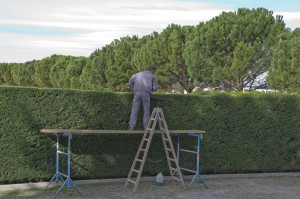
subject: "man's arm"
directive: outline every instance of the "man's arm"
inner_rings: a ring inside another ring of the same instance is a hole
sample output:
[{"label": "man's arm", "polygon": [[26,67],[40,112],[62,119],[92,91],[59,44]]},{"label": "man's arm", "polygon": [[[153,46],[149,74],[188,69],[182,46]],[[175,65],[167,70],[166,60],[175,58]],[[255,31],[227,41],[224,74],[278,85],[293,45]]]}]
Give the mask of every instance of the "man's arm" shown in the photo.
[{"label": "man's arm", "polygon": [[131,91],[133,91],[135,78],[136,78],[136,75],[133,75],[130,79],[128,83],[129,83],[129,87]]},{"label": "man's arm", "polygon": [[158,86],[157,79],[154,77],[152,80],[152,91],[154,91],[158,90]]}]

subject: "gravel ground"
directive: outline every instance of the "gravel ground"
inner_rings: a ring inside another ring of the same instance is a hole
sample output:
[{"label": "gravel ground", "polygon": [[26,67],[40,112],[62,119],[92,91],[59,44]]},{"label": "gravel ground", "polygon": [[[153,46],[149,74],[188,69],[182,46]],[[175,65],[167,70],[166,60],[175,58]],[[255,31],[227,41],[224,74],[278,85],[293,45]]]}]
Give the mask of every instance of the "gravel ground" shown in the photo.
[{"label": "gravel ground", "polygon": [[[132,193],[132,185],[126,189],[124,189],[124,179],[114,182],[105,182],[90,184],[80,183],[76,186],[82,192],[81,196],[73,187],[69,190],[63,189],[56,198],[67,198],[74,199],[81,198],[114,199],[138,199],[142,198],[149,199],[177,199],[181,198],[194,199],[195,198],[212,199],[224,198],[233,199],[300,199],[300,175],[298,172],[297,175],[270,176],[270,175],[247,176],[247,175],[236,177],[218,175],[213,177],[206,178],[203,176],[204,181],[208,188],[207,190],[202,183],[193,183],[188,190],[184,191],[179,183],[167,182],[162,186],[156,186],[154,178],[141,181],[136,192]],[[34,189],[18,191],[0,192],[0,199],[7,199],[53,199],[55,194],[59,188],[58,186],[52,186],[46,190],[38,189]]]}]

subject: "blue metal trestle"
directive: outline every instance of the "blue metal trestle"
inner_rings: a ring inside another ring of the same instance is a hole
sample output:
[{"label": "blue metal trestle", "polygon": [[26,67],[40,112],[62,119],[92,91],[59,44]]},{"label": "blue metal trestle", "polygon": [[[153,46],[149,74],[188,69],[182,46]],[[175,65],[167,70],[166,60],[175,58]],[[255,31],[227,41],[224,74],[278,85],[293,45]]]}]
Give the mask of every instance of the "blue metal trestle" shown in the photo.
[{"label": "blue metal trestle", "polygon": [[187,190],[196,179],[198,184],[200,181],[205,187],[207,190],[207,187],[202,178],[199,172],[200,154],[200,141],[202,138],[202,134],[192,134],[190,133],[186,135],[197,137],[198,139],[197,151],[194,151],[183,149],[180,148],[180,136],[181,135],[177,134],[178,138],[177,149],[177,154],[178,164],[180,159],[179,156],[180,155],[179,153],[180,151],[185,152],[192,153],[197,155],[197,169],[196,171],[180,167],[182,168],[180,169],[188,172],[195,173],[195,175],[190,183],[187,188]]},{"label": "blue metal trestle", "polygon": [[[55,178],[57,184],[59,180],[63,181],[63,183],[59,190],[56,192],[55,197],[58,195],[63,188],[68,188],[66,189],[75,188],[82,196],[82,194],[71,179],[70,174],[70,162],[71,150],[70,146],[71,144],[72,134],[70,133],[56,133],[57,138],[56,151],[56,172],[48,184],[44,189],[44,190],[48,188],[48,187],[54,180]],[[64,173],[59,172],[59,157],[60,153],[62,155],[66,155],[68,159],[67,170],[67,175],[63,174]],[[59,150],[59,135],[62,134],[66,136],[68,136],[68,152],[66,153]]]}]

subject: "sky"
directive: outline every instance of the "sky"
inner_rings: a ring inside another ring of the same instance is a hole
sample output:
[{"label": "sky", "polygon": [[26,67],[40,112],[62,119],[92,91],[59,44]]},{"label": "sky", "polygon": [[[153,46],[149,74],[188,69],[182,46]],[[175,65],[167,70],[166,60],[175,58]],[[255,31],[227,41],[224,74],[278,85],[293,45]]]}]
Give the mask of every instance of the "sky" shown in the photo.
[{"label": "sky", "polygon": [[300,28],[300,0],[191,0],[0,0],[0,63],[23,63],[27,61],[40,60],[53,54],[77,56],[88,56],[96,50],[108,45],[115,39],[119,39],[123,37],[136,35],[140,37],[151,34],[155,31],[159,33],[169,25],[173,23],[180,25],[193,25],[195,26],[201,22],[205,22],[219,15],[223,12],[233,12],[240,8],[247,8],[251,9],[255,8],[262,7],[274,12],[273,16],[282,15],[287,27],[293,30],[298,27]]}]

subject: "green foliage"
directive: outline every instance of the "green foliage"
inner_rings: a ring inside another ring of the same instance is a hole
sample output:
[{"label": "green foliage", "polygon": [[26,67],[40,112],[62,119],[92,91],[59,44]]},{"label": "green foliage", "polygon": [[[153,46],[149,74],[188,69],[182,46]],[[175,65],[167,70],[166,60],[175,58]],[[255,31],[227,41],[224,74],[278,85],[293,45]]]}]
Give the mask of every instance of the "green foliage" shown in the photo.
[{"label": "green foliage", "polygon": [[[224,94],[209,93],[198,95],[158,95],[170,99],[172,102],[156,100],[151,100],[151,107],[162,107],[169,129],[197,129],[206,131],[201,142],[201,153],[200,170],[201,174],[222,173],[271,172],[300,171],[300,123],[300,95],[266,94],[253,93],[249,94]],[[55,160],[56,138],[54,134],[41,134],[39,129],[101,129],[105,130],[120,129],[127,129],[131,110],[132,94],[75,90],[27,88],[0,86],[0,183],[13,183],[43,181],[49,180],[55,174]],[[91,135],[74,135],[72,139],[71,175],[73,179],[84,179],[103,178],[126,177],[131,165],[142,135]],[[160,160],[165,156],[160,135],[155,135],[148,156],[149,160]],[[168,175],[168,169],[166,159],[157,163],[146,161],[144,175],[155,175],[160,171]],[[181,167],[195,169],[196,164],[195,155],[181,154]],[[193,150],[197,142],[195,138],[181,135],[181,147]],[[66,172],[67,159],[61,159],[61,172]],[[62,150],[66,150],[67,145],[65,137],[61,137]],[[142,129],[142,116],[140,111],[139,115],[138,128]],[[175,144],[177,138],[173,136]]]},{"label": "green foliage", "polygon": [[129,90],[128,86],[128,82],[131,76],[136,72],[133,68],[131,63],[132,57],[137,47],[138,43],[138,36],[131,37],[133,38],[127,37],[122,38],[119,40],[115,40],[115,42],[113,45],[113,56],[109,57],[112,59],[107,66],[107,71],[105,71],[105,76],[108,81],[107,85],[110,90],[115,91],[127,91]]},{"label": "green foliage", "polygon": [[[262,8],[252,10],[241,8],[236,12],[224,12],[219,16],[212,19],[205,24],[201,23],[197,26],[193,36],[190,37],[187,47],[184,53],[184,57],[188,66],[191,76],[200,81],[214,86],[221,87],[225,90],[242,90],[243,85],[252,84],[258,76],[267,71],[272,57],[272,48],[279,40],[278,36],[282,33],[286,31],[284,27],[284,23],[280,17],[274,18],[272,12]],[[246,54],[246,48],[239,48],[242,43],[245,47],[250,48]],[[237,56],[242,56],[243,62],[237,60]],[[249,58],[244,57],[250,53]],[[235,70],[240,67],[239,71]]]},{"label": "green foliage", "polygon": [[141,47],[137,50],[136,50],[132,59],[132,64],[134,68],[138,71],[142,71],[146,70],[148,66],[156,66],[157,72],[156,70],[155,76],[159,77],[158,80],[160,87],[161,89],[161,87],[165,88],[168,83],[168,78],[162,75],[160,75],[158,66],[162,65],[161,56],[159,52],[160,52],[158,39],[159,35],[157,32],[153,32],[152,34],[148,36],[144,36],[141,40]]},{"label": "green foliage", "polygon": [[81,88],[80,77],[84,68],[85,67],[89,67],[89,59],[84,57],[80,57],[73,59],[67,66],[66,70],[66,74],[64,83],[64,87],[67,88],[74,88],[76,89]]},{"label": "green foliage", "polygon": [[12,64],[4,63],[0,64],[0,84],[4,84],[13,85],[14,83],[13,78],[11,72],[11,70]]},{"label": "green foliage", "polygon": [[36,62],[35,63],[35,67],[34,65],[35,71],[33,77],[34,82],[40,87],[52,87],[52,85],[50,79],[50,74],[52,65],[54,65],[56,60],[56,55],[54,55],[51,57],[45,58],[40,61]]},{"label": "green foliage", "polygon": [[[28,69],[32,69],[32,67],[30,65],[35,63],[35,61],[31,61],[33,62],[27,62],[24,64],[19,64],[15,63],[11,64],[11,76],[13,81],[9,83],[21,86],[22,85],[31,85],[34,81],[32,78],[33,73],[28,72],[33,70],[26,70]],[[7,74],[9,74],[8,72]],[[34,74],[34,71],[33,72]]]},{"label": "green foliage", "polygon": [[75,59],[75,57],[67,56],[58,56],[55,62],[56,63],[51,66],[50,75],[50,81],[53,87],[56,88],[63,88],[67,86],[65,86],[66,76],[66,69],[70,62]]},{"label": "green foliage", "polygon": [[188,68],[183,57],[183,53],[186,45],[186,40],[192,31],[194,27],[190,26],[186,26],[182,27],[178,25],[171,24],[159,34],[155,32],[148,37],[142,38],[147,42],[139,49],[138,49],[133,58],[133,63],[137,68],[141,70],[146,70],[147,66],[151,65],[155,66],[157,70],[155,74],[159,82],[160,88],[173,88],[174,85],[179,84],[181,88],[189,93],[192,91],[195,86],[194,83],[194,79],[190,77],[188,72]]},{"label": "green foliage", "polygon": [[230,76],[226,78],[230,81],[235,81],[232,84],[234,88],[234,85],[236,90],[242,90],[249,82],[245,81],[252,78],[248,71],[251,71],[252,67],[251,66],[251,60],[253,59],[254,51],[253,47],[252,46],[248,47],[245,43],[239,43],[236,47],[234,51],[234,55],[232,64],[230,68],[228,66],[224,68],[224,74],[225,76],[227,74],[225,70],[228,70],[228,74]]},{"label": "green foliage", "polygon": [[109,64],[111,64],[111,58],[113,53],[113,49],[112,45],[107,45],[100,50],[98,49],[92,53],[90,57],[91,61],[91,68],[85,68],[83,71],[83,77],[85,77],[85,81],[81,81],[84,83],[82,85],[84,89],[89,90],[99,90],[107,87],[107,79],[105,75],[105,73],[107,70]]},{"label": "green foliage", "polygon": [[272,63],[267,80],[267,81],[271,88],[278,89],[278,90],[296,92],[300,93],[300,55],[300,29],[296,29],[295,31],[286,35],[287,38],[279,42],[279,44],[275,47],[274,51],[274,55],[272,61]]}]

